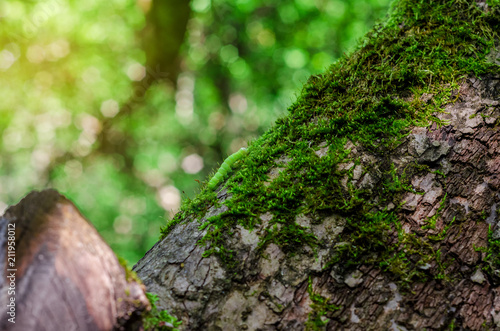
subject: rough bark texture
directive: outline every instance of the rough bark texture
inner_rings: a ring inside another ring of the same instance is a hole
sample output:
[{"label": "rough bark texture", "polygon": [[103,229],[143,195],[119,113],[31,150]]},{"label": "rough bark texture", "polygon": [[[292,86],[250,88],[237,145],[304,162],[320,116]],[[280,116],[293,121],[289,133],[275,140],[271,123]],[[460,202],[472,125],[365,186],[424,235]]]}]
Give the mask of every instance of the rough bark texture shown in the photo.
[{"label": "rough bark texture", "polygon": [[[428,241],[423,248],[438,257],[429,263],[418,265],[418,269],[429,276],[427,281],[410,281],[407,288],[394,280],[393,273],[385,272],[377,265],[344,266],[341,262],[325,268],[327,261],[343,243],[338,240],[346,225],[346,219],[336,213],[320,220],[304,215],[297,217],[295,222],[315,235],[320,242],[316,252],[307,247],[292,255],[284,253],[277,244],[270,243],[262,253],[257,247],[271,224],[272,213],[259,214],[261,224],[251,232],[237,224],[226,247],[243,266],[236,271],[227,269],[215,255],[204,257],[205,248],[196,244],[207,233],[198,229],[209,218],[222,213],[227,209],[223,202],[232,197],[225,189],[218,193],[221,208],[213,208],[199,221],[187,220],[176,225],[166,238],[156,244],[134,268],[149,290],[160,297],[160,306],[183,320],[183,328],[190,330],[298,330],[319,327],[311,325],[311,316],[317,316],[328,330],[411,330],[455,328],[469,330],[500,329],[500,268],[493,264],[488,274],[479,267],[488,259],[483,248],[488,246],[488,228],[494,229],[493,239],[500,238],[498,208],[500,204],[500,77],[491,75],[480,78],[471,77],[462,81],[459,89],[453,92],[454,102],[447,105],[444,112],[435,114],[438,118],[449,121],[444,126],[414,127],[408,136],[400,142],[389,158],[399,176],[414,165],[426,166],[427,171],[408,172],[408,179],[415,191],[406,192],[397,200],[379,204],[378,210],[393,210],[399,202],[398,218],[405,233],[414,234],[416,239],[440,236],[440,240]],[[387,166],[387,157],[349,142],[345,148],[351,149],[352,159],[361,159],[360,164],[350,163],[341,164],[338,168],[351,169],[351,175],[344,178],[343,185],[368,190],[383,185],[382,168]],[[277,177],[282,169],[277,167],[268,173],[270,180]],[[320,157],[325,156],[329,148],[325,146],[315,152]],[[432,102],[433,96],[423,94],[421,102]],[[417,263],[419,256],[407,256],[409,263]],[[285,157],[280,161],[285,168],[289,160]],[[394,242],[398,240],[395,230],[391,235]],[[431,220],[436,221],[433,226],[425,226]]]},{"label": "rough bark texture", "polygon": [[[2,263],[3,275],[0,279],[0,330],[137,330],[142,326],[140,315],[149,305],[142,286],[132,280],[127,280],[125,272],[108,245],[104,242],[95,229],[78,211],[72,203],[54,190],[31,193],[18,204],[9,208],[0,220],[0,259]],[[7,256],[8,230],[15,228],[15,255]],[[15,324],[7,320],[13,316],[6,313],[11,309],[6,305],[15,297]],[[16,278],[5,278],[14,272]]]},{"label": "rough bark texture", "polygon": [[[186,329],[232,330],[236,329],[263,330],[270,329],[303,330],[312,308],[311,292],[320,295],[341,308],[325,315],[330,319],[326,329],[333,330],[443,329],[452,323],[464,329],[479,330],[485,325],[500,330],[500,277],[488,277],[476,266],[486,256],[473,247],[487,247],[489,225],[499,232],[497,209],[500,203],[500,128],[497,123],[500,115],[500,77],[487,77],[482,80],[472,78],[462,83],[457,102],[446,107],[446,112],[437,115],[449,121],[449,126],[415,127],[391,157],[400,170],[411,164],[426,164],[433,170],[441,169],[446,177],[430,172],[423,176],[416,175],[410,179],[413,186],[426,194],[406,193],[400,219],[406,232],[417,232],[423,236],[440,233],[453,219],[463,225],[448,233],[433,249],[440,250],[442,261],[453,258],[445,270],[454,277],[449,281],[433,280],[426,283],[414,283],[409,290],[401,290],[379,267],[362,266],[353,270],[344,270],[341,265],[329,271],[322,271],[331,249],[336,245],[335,239],[343,230],[346,220],[335,214],[316,225],[307,217],[298,218],[296,222],[308,228],[323,242],[316,256],[307,249],[293,256],[286,256],[277,245],[270,244],[263,255],[256,253],[257,244],[272,215],[261,214],[262,227],[251,232],[238,226],[231,241],[236,256],[244,262],[243,274],[229,275],[214,256],[203,258],[204,248],[196,244],[205,234],[197,229],[204,220],[177,225],[167,238],[157,243],[135,267],[149,291],[159,294],[161,306],[182,318]],[[345,164],[346,168],[355,167],[352,179],[345,177],[345,185],[350,179],[357,188],[380,185],[379,169],[381,157],[370,153],[358,146],[350,146],[353,153],[362,157],[361,165]],[[446,193],[447,197],[438,217],[435,229],[422,230],[423,221],[437,213]],[[205,219],[224,211],[224,206],[218,209],[213,208]],[[437,266],[432,264],[420,267],[432,273]],[[218,197],[223,201],[228,198],[227,193],[221,192]],[[380,210],[395,208],[392,202],[387,206],[380,206]]]}]

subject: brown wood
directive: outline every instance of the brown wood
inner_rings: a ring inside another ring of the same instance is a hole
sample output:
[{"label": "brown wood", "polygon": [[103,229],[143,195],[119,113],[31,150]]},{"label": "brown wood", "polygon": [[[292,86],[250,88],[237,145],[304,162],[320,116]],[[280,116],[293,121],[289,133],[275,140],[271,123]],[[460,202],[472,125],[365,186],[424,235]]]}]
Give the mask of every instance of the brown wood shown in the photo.
[{"label": "brown wood", "polygon": [[[112,251],[99,235],[93,226],[83,217],[72,203],[54,190],[47,190],[40,192],[32,192],[18,204],[9,208],[0,220],[0,259],[3,271],[0,280],[0,330],[54,330],[138,330],[140,326],[140,313],[149,306],[142,286],[131,280],[127,280],[125,272]],[[10,275],[12,266],[7,265],[7,228],[15,226],[15,295],[8,295],[9,283],[5,275]],[[9,322],[5,304],[12,296],[16,300],[15,323]]]}]

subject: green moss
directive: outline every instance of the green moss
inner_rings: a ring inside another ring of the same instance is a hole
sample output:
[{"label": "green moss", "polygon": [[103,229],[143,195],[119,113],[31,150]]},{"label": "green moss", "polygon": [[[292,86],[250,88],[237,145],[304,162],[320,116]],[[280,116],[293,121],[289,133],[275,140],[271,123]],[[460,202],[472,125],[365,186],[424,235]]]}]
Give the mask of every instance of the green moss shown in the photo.
[{"label": "green moss", "polygon": [[445,237],[448,231],[454,223],[456,218],[454,216],[453,218],[449,224],[445,226],[441,232],[437,235],[429,235],[428,237],[430,240],[439,241],[443,240]]},{"label": "green moss", "polygon": [[182,321],[179,321],[176,317],[169,314],[168,311],[164,310],[161,311],[157,309],[156,303],[159,299],[157,295],[148,292],[146,295],[151,305],[152,309],[145,314],[143,314],[143,323],[145,331],[179,331],[178,327],[182,324]]},{"label": "green moss", "polygon": [[[314,249],[317,245],[317,238],[309,232],[304,227],[297,225],[294,221],[289,222],[285,220],[277,220],[273,227],[266,229],[266,233],[263,237],[258,247],[261,248],[266,247],[268,243],[275,243],[281,247],[285,253],[289,252],[293,254],[295,247],[300,247],[307,245]],[[277,226],[281,224],[281,228]]]},{"label": "green moss", "polygon": [[[499,39],[500,23],[500,5],[498,1],[490,2],[490,10],[486,13],[479,9],[474,1],[416,1],[402,0],[395,2],[389,18],[369,32],[356,51],[334,64],[325,74],[312,76],[305,85],[296,103],[290,107],[288,116],[279,119],[271,130],[249,145],[247,157],[241,160],[241,166],[224,184],[232,198],[223,202],[229,210],[208,220],[203,226],[209,231],[200,244],[207,245],[205,256],[216,253],[228,268],[236,270],[242,266],[226,243],[237,223],[250,230],[260,223],[259,215],[269,212],[274,216],[259,246],[262,250],[271,242],[279,245],[291,255],[306,245],[315,248],[319,243],[307,230],[295,223],[297,215],[304,214],[319,222],[329,215],[336,214],[346,218],[347,224],[338,241],[346,243],[337,247],[331,263],[342,261],[343,265],[375,264],[405,284],[429,278],[446,278],[444,271],[450,260],[433,248],[434,241],[443,239],[449,229],[460,224],[449,223],[441,234],[428,239],[421,235],[403,233],[397,215],[402,193],[413,190],[407,179],[419,172],[443,173],[418,164],[405,169],[396,169],[389,158],[413,126],[447,125],[432,114],[443,111],[444,106],[457,100],[459,83],[465,77],[500,72],[499,66],[488,62],[487,55]],[[357,189],[351,184],[345,187],[340,183],[344,175],[352,176],[352,170],[340,170],[339,164],[351,162],[359,163],[345,146],[349,141],[380,158],[380,179],[383,184],[373,188]],[[161,233],[166,236],[173,225],[181,221],[201,219],[210,207],[218,204],[217,193],[205,188],[195,199],[184,202],[181,210]],[[396,206],[395,210],[373,211],[382,202],[373,200],[378,196],[385,202],[392,201]],[[276,179],[267,184],[269,171],[276,167],[285,168]],[[320,158],[315,153],[321,143],[330,147],[326,156]],[[432,274],[425,267],[432,263],[436,265]],[[284,155],[291,161],[286,164],[279,161]],[[436,218],[429,220],[429,229],[435,226]],[[432,93],[431,99],[421,97]]]},{"label": "green moss", "polygon": [[308,292],[310,299],[314,303],[310,305],[313,310],[309,315],[306,324],[306,330],[324,330],[324,328],[327,324],[329,320],[325,316],[336,311],[342,307],[332,304],[328,304],[328,299],[314,292],[312,286],[312,278],[309,276]]},{"label": "green moss", "polygon": [[456,319],[452,319],[451,323],[448,326],[448,330],[450,331],[454,331],[456,327],[455,322],[456,324]]},{"label": "green moss", "polygon": [[126,260],[120,257],[118,257],[118,260],[125,272],[127,282],[135,282],[139,284],[142,284],[142,282],[136,273],[136,272],[131,269]]},{"label": "green moss", "polygon": [[[401,176],[398,176],[397,171],[393,163],[391,164],[391,168],[387,175],[391,176],[385,180],[383,184],[386,191],[385,195],[389,195],[390,199],[394,199],[395,195],[402,192],[412,192],[414,191],[409,182],[407,178],[406,169],[403,172]],[[394,200],[389,200],[392,201]]]},{"label": "green moss", "polygon": [[427,224],[423,226],[422,229],[435,229],[436,227],[436,223],[440,216],[441,216],[440,213],[446,206],[446,201],[447,193],[445,193],[440,203],[440,205],[438,209],[434,215],[430,217],[423,221]]},{"label": "green moss", "polygon": [[485,263],[482,269],[491,277],[494,279],[495,283],[500,283],[500,239],[494,237],[494,233],[492,230],[491,226],[489,226],[488,237],[488,245],[485,247],[474,247],[475,250],[485,253],[484,263]]}]

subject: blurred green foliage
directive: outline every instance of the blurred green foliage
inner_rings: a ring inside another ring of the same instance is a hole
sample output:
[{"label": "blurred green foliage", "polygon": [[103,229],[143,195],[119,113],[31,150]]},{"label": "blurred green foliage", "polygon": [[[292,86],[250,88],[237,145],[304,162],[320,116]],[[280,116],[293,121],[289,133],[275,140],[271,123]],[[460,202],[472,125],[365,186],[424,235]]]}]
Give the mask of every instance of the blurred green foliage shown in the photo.
[{"label": "blurred green foliage", "polygon": [[[200,185],[224,158],[267,130],[277,117],[283,116],[303,84],[311,74],[322,72],[345,52],[349,52],[374,23],[387,12],[390,0],[367,0],[354,2],[346,0],[297,0],[293,1],[243,0],[193,0],[184,43],[178,55],[178,68],[166,73],[147,58],[154,41],[144,37],[149,17],[166,17],[177,14],[171,11],[158,15],[148,15],[155,0],[118,0],[98,1],[50,0],[30,1],[2,0],[0,7],[0,208],[15,203],[32,189],[54,187],[74,201],[116,252],[133,264],[158,240],[159,229],[177,210],[182,196],[194,196]],[[168,39],[169,31],[155,35],[158,40]]]}]

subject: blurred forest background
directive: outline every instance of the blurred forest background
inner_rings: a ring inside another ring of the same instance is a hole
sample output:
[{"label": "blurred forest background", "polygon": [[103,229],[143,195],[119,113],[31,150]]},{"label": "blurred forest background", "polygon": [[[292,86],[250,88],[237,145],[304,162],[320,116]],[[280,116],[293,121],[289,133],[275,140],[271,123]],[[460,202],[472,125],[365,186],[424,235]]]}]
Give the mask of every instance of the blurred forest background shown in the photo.
[{"label": "blurred forest background", "polygon": [[55,188],[72,200],[95,226],[117,254],[133,264],[158,240],[160,226],[165,224],[179,208],[182,199],[193,197],[224,158],[267,130],[277,118],[283,116],[310,75],[323,72],[342,55],[351,51],[362,36],[389,11],[389,0],[108,0],[1,0],[0,9],[0,212],[34,189]]}]

